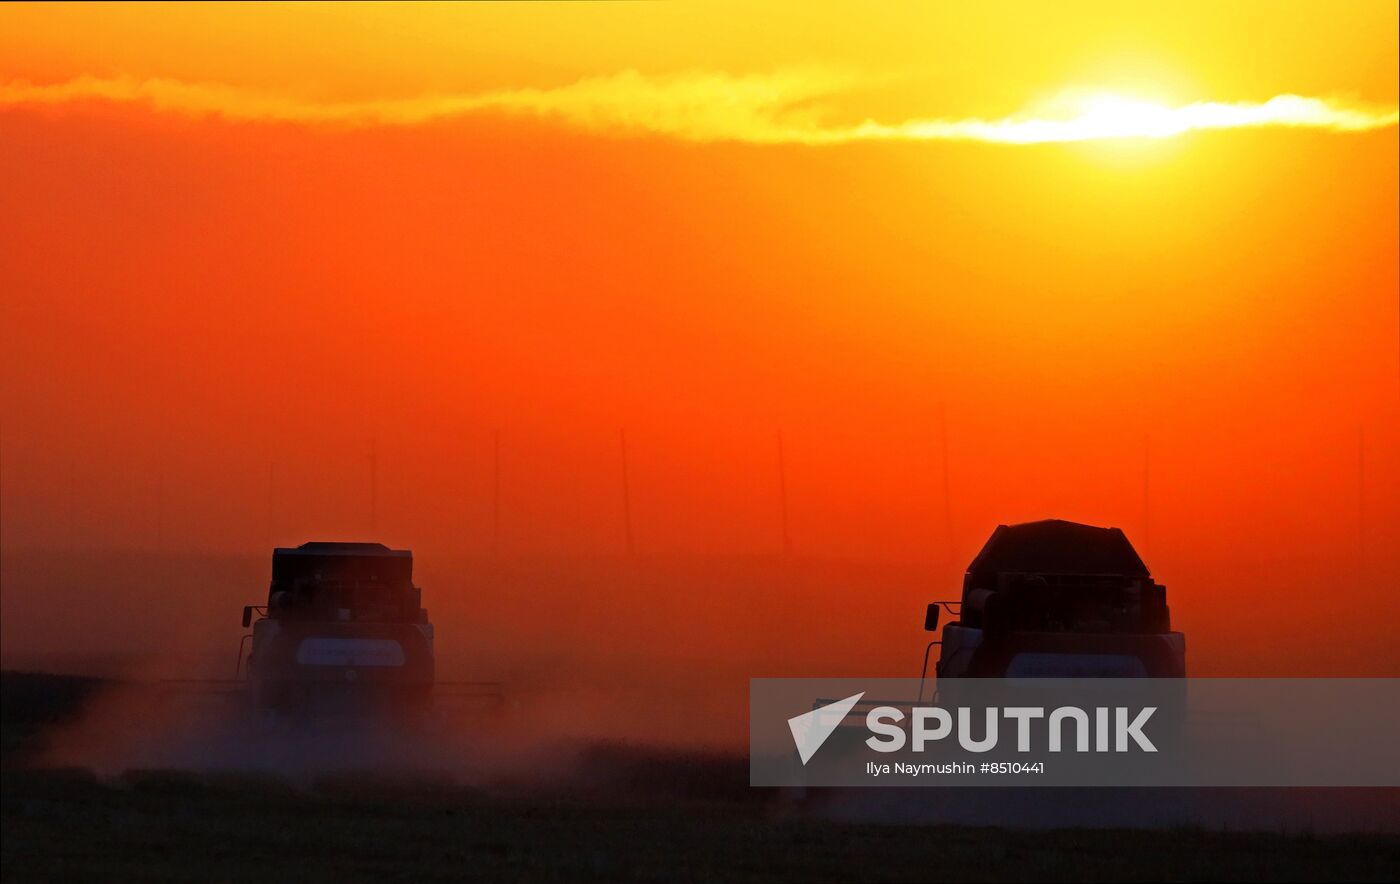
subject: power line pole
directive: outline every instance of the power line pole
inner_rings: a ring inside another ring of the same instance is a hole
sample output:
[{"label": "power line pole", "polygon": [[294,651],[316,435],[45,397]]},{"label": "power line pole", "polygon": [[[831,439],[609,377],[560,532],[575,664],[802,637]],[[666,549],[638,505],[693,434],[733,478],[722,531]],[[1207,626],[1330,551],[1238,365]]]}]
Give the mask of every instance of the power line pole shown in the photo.
[{"label": "power line pole", "polygon": [[265,547],[269,549],[273,547],[275,531],[275,462],[268,462],[268,473]]},{"label": "power line pole", "polygon": [[[3,454],[4,447],[3,440],[3,432],[0,430],[0,586],[3,586],[3,553],[4,549],[3,532],[3,527],[4,521],[3,517],[4,509],[3,503],[4,497],[4,483],[3,478],[4,474],[3,463],[4,463]],[[4,427],[1,423],[0,427]]]},{"label": "power line pole", "polygon": [[492,556],[499,559],[500,551],[501,521],[500,516],[501,506],[501,431],[498,427],[494,432],[493,451],[493,486],[492,509]]},{"label": "power line pole", "polygon": [[789,522],[788,501],[783,432],[780,428],[777,432],[777,458],[779,489],[781,539],[782,547],[782,554],[785,559],[791,558],[792,552],[792,547],[789,529]]},{"label": "power line pole", "polygon": [[370,533],[372,537],[377,536],[377,438],[372,438],[369,459],[370,499],[369,515]]},{"label": "power line pole", "polygon": [[68,524],[68,548],[77,548],[77,489],[76,462],[70,459],[68,506],[67,520]]},{"label": "power line pole", "polygon": [[164,493],[165,483],[164,472],[160,471],[157,476],[156,503],[157,552],[163,552],[165,547],[164,538]]},{"label": "power line pole", "polygon": [[1365,429],[1364,424],[1358,427],[1357,472],[1356,504],[1357,508],[1357,552],[1358,572],[1361,579],[1366,577],[1366,529],[1365,518],[1366,512],[1365,501],[1365,465],[1366,459],[1365,436]]},{"label": "power line pole", "polygon": [[1150,469],[1151,465],[1151,435],[1144,435],[1143,459],[1142,468],[1142,509],[1143,549],[1144,553],[1150,555],[1151,545]]},{"label": "power line pole", "polygon": [[946,407],[944,403],[939,404],[939,430],[940,440],[944,541],[945,561],[951,565],[955,554],[952,510],[951,503],[950,460],[947,425]]},{"label": "power line pole", "polygon": [[629,557],[633,556],[635,552],[634,539],[631,514],[629,473],[627,439],[624,428],[620,432],[623,502],[626,551]]}]

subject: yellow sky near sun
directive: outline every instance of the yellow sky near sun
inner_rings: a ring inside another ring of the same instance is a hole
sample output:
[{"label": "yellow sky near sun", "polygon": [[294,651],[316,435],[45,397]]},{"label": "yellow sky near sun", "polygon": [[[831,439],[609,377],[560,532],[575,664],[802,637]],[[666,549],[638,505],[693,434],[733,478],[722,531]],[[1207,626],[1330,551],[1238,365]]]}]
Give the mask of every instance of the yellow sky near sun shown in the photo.
[{"label": "yellow sky near sun", "polygon": [[1316,128],[1340,132],[1369,130],[1395,125],[1400,116],[1394,108],[1283,94],[1261,102],[1195,102],[1177,108],[1107,92],[1057,100],[1046,117],[1032,110],[996,120],[924,118],[888,123],[868,118],[856,125],[833,125],[823,120],[830,112],[824,104],[860,81],[812,70],[740,77],[709,73],[650,78],[630,69],[614,76],[589,78],[555,89],[522,89],[470,94],[440,94],[369,101],[313,101],[210,84],[154,79],[80,77],[56,84],[38,85],[20,80],[0,85],[0,107],[54,107],[96,101],[140,104],[159,111],[240,120],[359,126],[412,125],[479,113],[527,113],[602,132],[659,134],[693,141],[733,141],[763,144],[837,144],[858,141],[978,141],[1019,145],[1129,137],[1166,137],[1191,131],[1270,127]]},{"label": "yellow sky near sun", "polygon": [[0,9],[0,104],[53,104],[100,98],[231,118],[398,124],[490,111],[532,112],[593,129],[651,132],[696,140],[822,143],[868,140],[964,139],[1009,142],[1062,141],[1116,135],[1162,135],[1202,128],[1279,125],[1361,130],[1396,123],[1396,4],[1348,2],[1342,10],[1312,3],[1178,4],[1157,11],[1111,3],[1011,4],[854,6],[667,4],[596,4],[541,6],[375,5],[260,7],[257,15],[230,6],[25,5]]}]

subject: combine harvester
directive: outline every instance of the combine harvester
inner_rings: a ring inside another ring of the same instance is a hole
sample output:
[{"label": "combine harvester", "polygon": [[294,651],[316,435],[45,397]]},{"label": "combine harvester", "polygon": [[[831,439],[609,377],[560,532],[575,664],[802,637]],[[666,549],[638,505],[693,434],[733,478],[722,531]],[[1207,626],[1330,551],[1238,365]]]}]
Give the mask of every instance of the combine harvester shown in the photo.
[{"label": "combine harvester", "polygon": [[[294,548],[276,548],[273,553],[272,576],[266,605],[244,607],[242,624],[253,629],[241,640],[236,678],[245,680],[248,702],[263,722],[308,724],[362,720],[417,729],[442,712],[499,706],[502,698],[498,682],[440,682],[436,680],[433,626],[421,601],[421,589],[412,583],[412,551],[391,549],[381,544],[309,542]],[[251,638],[251,651],[243,657]]]},{"label": "combine harvester", "polygon": [[120,759],[114,766],[264,769],[292,775],[332,771],[362,771],[436,775],[474,759],[505,707],[499,682],[441,682],[436,677],[433,627],[412,577],[412,553],[375,543],[310,542],[294,548],[275,548],[266,603],[243,608],[244,629],[233,680],[168,680],[155,683],[156,692],[135,697],[151,706],[127,717],[138,725],[133,732],[109,735]]},{"label": "combine harvester", "polygon": [[[249,701],[259,717],[279,721],[311,721],[363,719],[415,727],[423,723],[450,698],[456,707],[472,699],[491,706],[501,701],[500,685],[488,682],[437,683],[434,654],[434,628],[421,601],[421,590],[412,581],[412,553],[378,544],[309,542],[294,548],[274,549],[272,575],[266,606],[245,606],[242,625],[254,628],[241,642],[237,677],[246,675]],[[244,651],[251,637],[251,651],[244,662]]]},{"label": "combine harvester", "polygon": [[1176,678],[1185,676],[1185,637],[1172,630],[1164,586],[1156,582],[1121,529],[1097,527],[1059,520],[1046,520],[996,528],[965,573],[961,600],[930,603],[924,629],[937,632],[940,609],[956,617],[926,649],[921,679],[926,678],[929,656],[934,646],[941,646],[934,673],[940,678],[997,677],[1049,677]]},{"label": "combine harvester", "polygon": [[273,549],[271,580],[266,603],[243,608],[242,625],[253,629],[242,637],[233,681],[165,681],[167,695],[219,700],[264,730],[352,730],[359,724],[375,731],[416,731],[450,723],[450,719],[499,709],[503,705],[501,687],[497,682],[440,682],[435,676],[434,629],[412,577],[412,553],[375,543],[307,542],[298,547]]},{"label": "combine harvester", "polygon": [[[1164,586],[1157,582],[1122,531],[1059,520],[1042,521],[997,527],[965,572],[961,599],[929,603],[925,617],[924,630],[938,633],[941,612],[946,611],[955,617],[925,649],[916,698],[863,698],[844,715],[840,728],[846,742],[860,744],[866,735],[863,724],[870,708],[892,706],[907,710],[916,705],[941,704],[938,681],[984,678],[1012,679],[1043,678],[1185,678],[1185,636],[1172,630]],[[929,689],[929,663],[935,646],[940,650],[934,669],[935,681]],[[837,701],[823,697],[813,705],[817,709]]]}]

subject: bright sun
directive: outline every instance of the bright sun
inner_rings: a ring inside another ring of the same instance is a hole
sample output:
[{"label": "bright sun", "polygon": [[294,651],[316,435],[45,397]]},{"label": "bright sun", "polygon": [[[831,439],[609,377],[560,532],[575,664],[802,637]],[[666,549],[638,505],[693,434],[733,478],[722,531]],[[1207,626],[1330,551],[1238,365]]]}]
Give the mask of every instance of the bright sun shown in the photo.
[{"label": "bright sun", "polygon": [[1077,116],[1068,122],[1080,139],[1134,137],[1149,137],[1158,138],[1179,134],[1191,126],[1182,111],[1148,101],[1107,94],[1102,94],[1085,99]]}]

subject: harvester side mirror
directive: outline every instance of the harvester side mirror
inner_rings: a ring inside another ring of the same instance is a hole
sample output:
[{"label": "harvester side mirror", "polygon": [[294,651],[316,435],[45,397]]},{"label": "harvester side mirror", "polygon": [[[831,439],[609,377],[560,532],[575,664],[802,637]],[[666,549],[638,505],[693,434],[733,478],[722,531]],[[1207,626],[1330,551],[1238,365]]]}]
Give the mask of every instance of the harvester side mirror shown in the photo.
[{"label": "harvester side mirror", "polygon": [[245,628],[249,627],[252,619],[252,606],[245,606],[243,610],[242,621],[242,626]]},{"label": "harvester side mirror", "polygon": [[940,606],[938,602],[928,604],[926,614],[924,625],[925,631],[933,632],[937,631],[940,611]]}]

